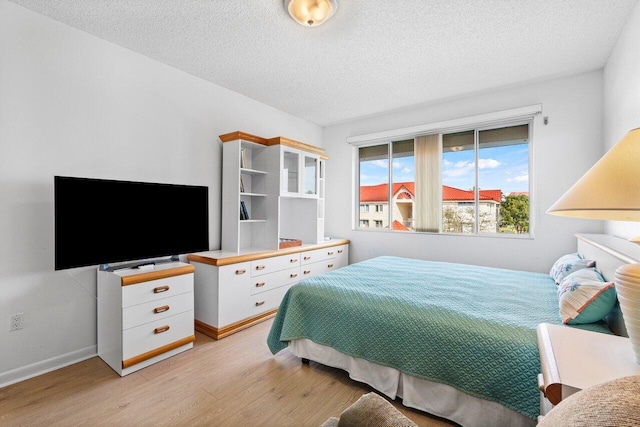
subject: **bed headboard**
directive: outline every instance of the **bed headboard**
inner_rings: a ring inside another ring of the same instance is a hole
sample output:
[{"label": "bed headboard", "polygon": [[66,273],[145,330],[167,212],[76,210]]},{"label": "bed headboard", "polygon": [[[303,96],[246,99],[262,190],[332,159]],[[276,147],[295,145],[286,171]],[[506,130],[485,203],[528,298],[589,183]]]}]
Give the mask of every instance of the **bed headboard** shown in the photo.
[{"label": "bed headboard", "polygon": [[[614,281],[615,277],[615,271],[619,266],[629,263],[640,263],[640,245],[621,238],[602,234],[577,234],[577,245],[578,253],[584,258],[596,260],[596,267],[607,281]],[[628,336],[619,306],[617,303],[614,309],[605,319],[611,329],[616,335]]]}]

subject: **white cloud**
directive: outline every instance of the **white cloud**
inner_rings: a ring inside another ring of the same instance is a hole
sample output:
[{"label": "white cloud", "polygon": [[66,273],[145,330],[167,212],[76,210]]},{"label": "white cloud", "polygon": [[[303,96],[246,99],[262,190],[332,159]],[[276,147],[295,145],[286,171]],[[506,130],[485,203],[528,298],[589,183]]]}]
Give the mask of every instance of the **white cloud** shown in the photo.
[{"label": "white cloud", "polygon": [[473,170],[469,168],[461,168],[457,169],[451,169],[443,171],[443,176],[449,178],[456,178],[470,174],[470,172]]},{"label": "white cloud", "polygon": [[384,160],[374,160],[370,163],[374,166],[375,166],[386,169],[388,168],[388,161]]},{"label": "white cloud", "polygon": [[400,171],[405,174],[410,174],[412,170],[410,169],[412,168],[406,167]]},{"label": "white cloud", "polygon": [[479,159],[478,166],[479,164],[479,169],[492,169],[497,167],[501,165],[501,164],[498,160],[492,159]]},{"label": "white cloud", "polygon": [[528,182],[529,180],[529,175],[527,174],[521,174],[523,175],[515,176],[517,177],[507,179],[508,182]]}]

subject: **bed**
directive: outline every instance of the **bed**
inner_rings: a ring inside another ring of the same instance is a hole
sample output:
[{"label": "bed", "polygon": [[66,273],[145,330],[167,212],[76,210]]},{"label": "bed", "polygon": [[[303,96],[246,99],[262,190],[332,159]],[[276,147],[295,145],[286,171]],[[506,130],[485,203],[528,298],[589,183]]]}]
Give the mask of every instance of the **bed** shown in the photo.
[{"label": "bed", "polygon": [[[536,379],[540,369],[536,330],[538,323],[562,324],[558,308],[557,286],[549,274],[384,256],[360,262],[301,282],[290,289],[283,299],[267,340],[270,350],[275,354],[287,348],[298,357],[346,370],[352,379],[366,383],[391,398],[401,397],[404,405],[446,418],[465,426],[489,425],[534,426],[540,410],[540,399]],[[606,333],[612,333],[607,323],[601,321],[575,327]],[[619,265],[622,261],[613,261],[606,265]]]}]

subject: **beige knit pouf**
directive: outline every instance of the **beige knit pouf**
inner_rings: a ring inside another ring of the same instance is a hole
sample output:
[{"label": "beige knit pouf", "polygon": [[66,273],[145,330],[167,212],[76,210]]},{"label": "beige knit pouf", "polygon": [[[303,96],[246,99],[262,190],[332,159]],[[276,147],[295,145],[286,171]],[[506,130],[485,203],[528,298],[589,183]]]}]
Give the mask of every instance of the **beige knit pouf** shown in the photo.
[{"label": "beige knit pouf", "polygon": [[640,376],[630,376],[608,382],[582,390],[563,400],[548,413],[538,425],[538,427],[564,427],[569,426],[573,427],[632,426],[640,426]]},{"label": "beige knit pouf", "polygon": [[369,392],[361,397],[353,404],[342,412],[339,418],[332,417],[323,423],[320,427],[418,427],[415,423],[406,417],[391,404],[387,400],[373,392]]}]

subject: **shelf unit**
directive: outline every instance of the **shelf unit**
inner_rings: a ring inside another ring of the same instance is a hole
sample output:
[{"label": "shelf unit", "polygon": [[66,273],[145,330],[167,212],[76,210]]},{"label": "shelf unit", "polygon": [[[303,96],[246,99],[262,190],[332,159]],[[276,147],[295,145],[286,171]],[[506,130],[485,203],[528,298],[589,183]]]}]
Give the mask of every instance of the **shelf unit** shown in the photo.
[{"label": "shelf unit", "polygon": [[[239,131],[219,136],[223,146],[222,250],[236,252],[259,249],[278,250],[280,238],[297,239],[309,244],[324,242],[324,163],[327,159],[323,149],[297,141],[282,137],[267,139]],[[244,218],[242,205],[246,210],[249,218]]]},{"label": "shelf unit", "polygon": [[[274,218],[276,206],[273,198],[269,196],[270,191],[269,152],[261,140],[247,134],[238,133],[235,138],[224,141],[223,150],[222,226],[222,247],[231,250],[238,250],[244,247],[249,248],[254,247],[258,248],[267,247],[268,243],[277,239],[277,228],[274,220],[268,220]],[[243,204],[249,216],[245,219],[241,214]]]}]

